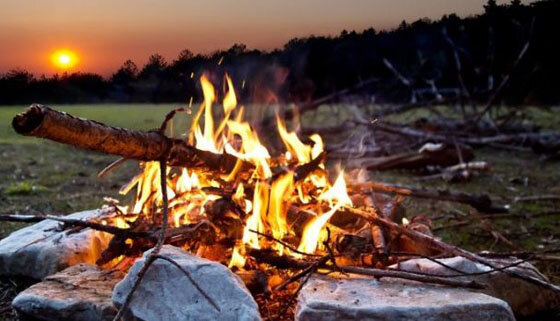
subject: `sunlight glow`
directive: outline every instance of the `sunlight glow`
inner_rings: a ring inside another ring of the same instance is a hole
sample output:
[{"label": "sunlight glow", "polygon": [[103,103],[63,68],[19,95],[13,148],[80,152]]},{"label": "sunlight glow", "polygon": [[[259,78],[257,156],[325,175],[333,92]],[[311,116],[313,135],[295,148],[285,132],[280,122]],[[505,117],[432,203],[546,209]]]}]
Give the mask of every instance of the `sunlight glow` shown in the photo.
[{"label": "sunlight glow", "polygon": [[51,60],[54,66],[60,69],[66,70],[69,69],[73,68],[78,62],[78,58],[76,54],[72,51],[64,49],[62,49],[54,52],[51,56]]}]

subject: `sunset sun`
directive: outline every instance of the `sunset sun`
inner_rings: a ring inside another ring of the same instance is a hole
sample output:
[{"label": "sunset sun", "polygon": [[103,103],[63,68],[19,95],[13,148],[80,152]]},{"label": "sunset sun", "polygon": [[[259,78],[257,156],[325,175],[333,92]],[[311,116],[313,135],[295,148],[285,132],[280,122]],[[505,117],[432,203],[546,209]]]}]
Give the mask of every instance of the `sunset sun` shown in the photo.
[{"label": "sunset sun", "polygon": [[75,66],[78,62],[78,56],[73,51],[67,50],[56,50],[51,56],[51,61],[56,68],[65,70],[70,69]]}]

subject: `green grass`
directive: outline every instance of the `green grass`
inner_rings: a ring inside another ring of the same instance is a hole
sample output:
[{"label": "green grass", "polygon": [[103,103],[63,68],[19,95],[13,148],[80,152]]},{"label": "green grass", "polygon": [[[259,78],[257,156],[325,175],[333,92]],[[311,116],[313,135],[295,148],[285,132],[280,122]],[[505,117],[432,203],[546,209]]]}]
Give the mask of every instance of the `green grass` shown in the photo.
[{"label": "green grass", "polygon": [[[26,106],[0,107],[0,213],[36,213],[63,214],[100,207],[103,203],[103,196],[118,196],[119,187],[137,172],[136,162],[125,163],[121,168],[102,179],[96,177],[97,173],[118,157],[78,149],[33,137],[26,137],[16,134],[11,127],[11,121],[14,115],[24,110]],[[174,108],[181,107],[177,104],[167,104],[157,105],[151,104],[117,105],[104,104],[100,105],[58,105],[53,107],[77,116],[99,121],[109,125],[146,130],[158,128],[167,113]],[[173,123],[174,133],[184,132],[188,125],[187,115],[181,114]],[[0,227],[0,238],[21,225],[1,222]]]},{"label": "green grass", "polygon": [[24,195],[35,194],[49,190],[44,186],[36,185],[31,182],[27,181],[22,181],[24,182],[19,182],[13,183],[7,186],[3,191],[4,194],[9,195]]}]

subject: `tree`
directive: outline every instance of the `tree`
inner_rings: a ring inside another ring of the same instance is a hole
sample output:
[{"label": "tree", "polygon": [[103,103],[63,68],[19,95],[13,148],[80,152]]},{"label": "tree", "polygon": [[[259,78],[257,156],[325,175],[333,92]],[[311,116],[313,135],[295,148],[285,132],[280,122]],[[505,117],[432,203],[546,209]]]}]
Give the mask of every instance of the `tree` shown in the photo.
[{"label": "tree", "polygon": [[138,73],[138,69],[136,65],[131,59],[125,61],[121,67],[117,71],[117,72],[112,75],[111,80],[113,83],[122,84],[127,84],[135,80]]},{"label": "tree", "polygon": [[511,6],[514,7],[520,7],[521,5],[521,0],[512,0],[511,2]]},{"label": "tree", "polygon": [[158,76],[163,72],[167,65],[167,64],[165,60],[161,55],[156,53],[150,56],[148,61],[139,74],[139,78],[148,78],[153,75]]},{"label": "tree", "polygon": [[246,52],[247,52],[247,47],[245,44],[239,43],[235,43],[232,47],[228,49],[226,53],[231,55],[234,56],[238,56]]},{"label": "tree", "polygon": [[181,51],[178,56],[177,61],[187,61],[193,58],[194,56],[193,52],[188,49],[185,49]]},{"label": "tree", "polygon": [[401,20],[403,21],[399,24],[398,29],[399,30],[404,30],[408,28],[408,24],[407,24],[406,20]]},{"label": "tree", "polygon": [[496,8],[497,8],[497,4],[496,0],[488,0],[486,4],[487,5],[484,5],[485,12],[488,13],[495,12]]}]

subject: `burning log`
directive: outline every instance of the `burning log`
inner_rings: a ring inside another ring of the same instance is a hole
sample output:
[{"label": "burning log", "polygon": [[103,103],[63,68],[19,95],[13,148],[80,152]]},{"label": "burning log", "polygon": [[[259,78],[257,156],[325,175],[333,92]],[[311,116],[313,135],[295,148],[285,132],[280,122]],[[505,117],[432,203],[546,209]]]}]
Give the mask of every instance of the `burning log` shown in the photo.
[{"label": "burning log", "polygon": [[[218,154],[201,150],[189,145],[182,140],[168,138],[159,131],[138,131],[109,126],[98,122],[76,117],[66,113],[55,110],[43,105],[33,104],[27,109],[13,118],[12,125],[15,131],[20,135],[39,137],[80,148],[92,150],[108,154],[118,155],[124,158],[146,161],[166,160],[170,166],[201,167],[206,167],[223,172],[230,172],[235,166],[238,160],[235,156],[226,153]],[[247,167],[252,165],[243,162]]]},{"label": "burning log", "polygon": [[302,181],[310,174],[315,171],[320,169],[319,165],[323,162],[325,157],[325,153],[323,151],[322,153],[310,162],[299,166],[295,169],[294,177],[296,181]]}]

